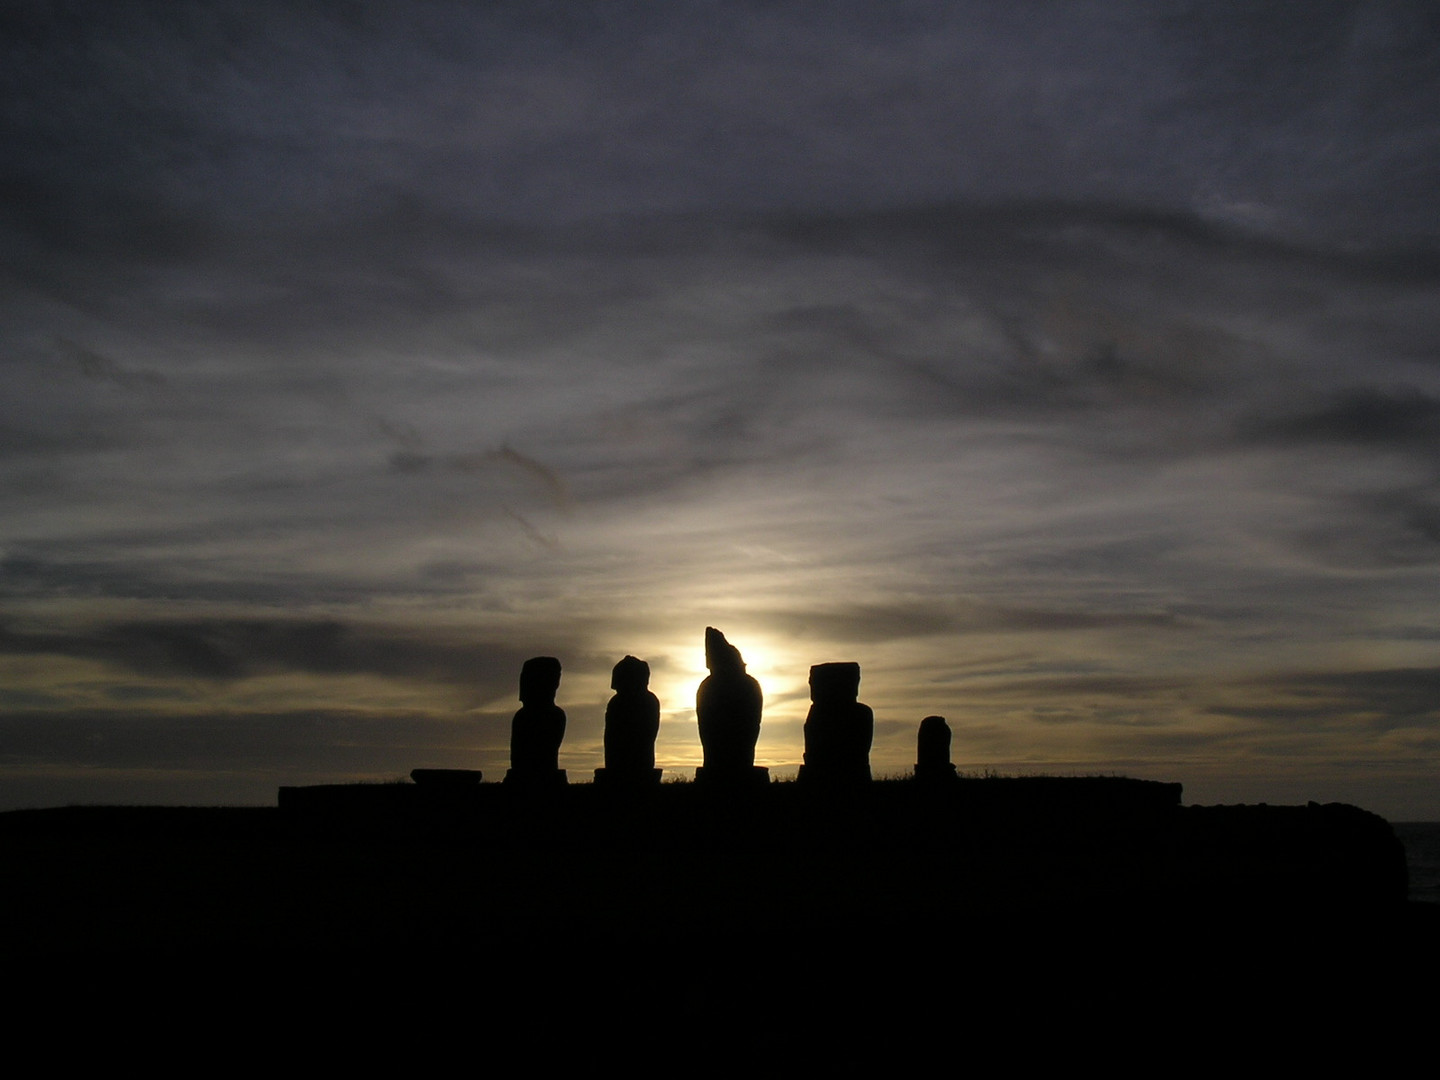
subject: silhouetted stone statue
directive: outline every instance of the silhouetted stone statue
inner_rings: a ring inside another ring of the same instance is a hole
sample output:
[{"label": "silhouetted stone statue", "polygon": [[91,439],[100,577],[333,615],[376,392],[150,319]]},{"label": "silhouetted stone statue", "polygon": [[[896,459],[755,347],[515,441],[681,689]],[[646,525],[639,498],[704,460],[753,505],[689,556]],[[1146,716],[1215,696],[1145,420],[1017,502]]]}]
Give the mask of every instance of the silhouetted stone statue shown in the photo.
[{"label": "silhouetted stone statue", "polygon": [[647,662],[628,655],[613,667],[611,686],[616,692],[607,705],[605,716],[604,741],[605,767],[595,770],[596,783],[638,786],[659,783],[663,771],[654,766],[654,745],[660,723],[660,703],[648,687],[650,672]]},{"label": "silhouetted stone statue", "polygon": [[513,716],[511,734],[511,767],[505,778],[505,783],[562,784],[566,782],[565,772],[558,768],[558,752],[565,732],[566,714],[554,703],[562,671],[560,661],[552,657],[534,657],[524,663],[520,678],[520,699],[523,705]]},{"label": "silhouetted stone statue", "polygon": [[759,682],[746,674],[746,666],[738,650],[728,642],[719,630],[708,626],[705,633],[706,665],[710,673],[697,689],[696,710],[705,763],[696,772],[697,781],[733,783],[768,783],[768,769],[754,766],[755,747],[760,729],[763,698]]},{"label": "silhouetted stone statue", "polygon": [[938,716],[927,716],[920,724],[917,740],[917,762],[915,768],[915,779],[925,781],[947,780],[956,777],[955,765],[950,761],[952,733],[944,717]]},{"label": "silhouetted stone statue", "polygon": [[866,782],[870,780],[869,755],[873,738],[874,721],[872,709],[857,700],[860,680],[860,666],[856,663],[829,663],[812,666],[810,670],[811,706],[804,725],[805,753],[799,776],[801,780],[834,783]]}]

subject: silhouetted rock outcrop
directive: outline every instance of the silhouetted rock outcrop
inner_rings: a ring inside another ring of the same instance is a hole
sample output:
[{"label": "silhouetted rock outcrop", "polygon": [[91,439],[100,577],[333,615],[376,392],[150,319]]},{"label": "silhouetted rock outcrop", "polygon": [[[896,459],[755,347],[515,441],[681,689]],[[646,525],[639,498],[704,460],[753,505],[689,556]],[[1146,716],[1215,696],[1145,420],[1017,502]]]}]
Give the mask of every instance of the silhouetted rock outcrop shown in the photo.
[{"label": "silhouetted rock outcrop", "polygon": [[659,782],[662,770],[654,768],[654,745],[660,723],[660,705],[657,697],[648,688],[650,673],[648,663],[628,654],[613,668],[611,688],[617,692],[606,706],[604,740],[605,767],[595,770],[596,782],[605,784],[648,785]]},{"label": "silhouetted rock outcrop", "polygon": [[704,763],[696,775],[697,780],[732,783],[762,782],[768,779],[768,771],[754,766],[755,748],[760,728],[763,697],[758,681],[748,675],[741,653],[714,627],[706,627],[706,665],[710,673],[697,690],[696,709]]},{"label": "silhouetted rock outcrop", "polygon": [[554,703],[562,671],[560,661],[553,657],[534,657],[524,663],[520,678],[520,698],[523,707],[514,714],[511,732],[511,767],[505,777],[506,783],[545,784],[565,783],[565,772],[558,768],[558,752],[565,732],[566,714]]},{"label": "silhouetted rock outcrop", "polygon": [[866,782],[870,781],[869,754],[873,738],[874,719],[872,709],[857,700],[860,680],[860,666],[856,663],[829,663],[812,666],[810,670],[811,706],[804,726],[805,752],[799,778],[806,781],[836,784]]},{"label": "silhouetted rock outcrop", "polygon": [[956,769],[950,758],[952,734],[944,716],[928,716],[921,721],[917,738],[917,758],[914,774],[916,779],[923,782],[943,781],[955,779]]}]

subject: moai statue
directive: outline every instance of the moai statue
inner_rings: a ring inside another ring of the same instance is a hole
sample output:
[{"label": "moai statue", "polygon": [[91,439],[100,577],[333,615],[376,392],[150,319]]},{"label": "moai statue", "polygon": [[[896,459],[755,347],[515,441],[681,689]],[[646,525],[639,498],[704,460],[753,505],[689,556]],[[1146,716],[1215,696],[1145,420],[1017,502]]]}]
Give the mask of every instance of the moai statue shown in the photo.
[{"label": "moai statue", "polygon": [[759,682],[746,674],[746,666],[738,650],[728,642],[719,630],[708,626],[705,633],[706,665],[710,673],[697,689],[696,710],[705,763],[696,772],[696,781],[736,783],[768,783],[768,769],[754,766],[755,747],[760,729],[763,698]]},{"label": "moai statue", "polygon": [[605,767],[595,770],[596,783],[632,786],[658,784],[663,770],[655,768],[654,745],[660,723],[660,706],[657,698],[648,688],[650,670],[646,662],[628,655],[613,667],[611,687],[616,692],[606,707],[604,735]]},{"label": "moai statue", "polygon": [[915,779],[927,782],[955,779],[956,774],[955,766],[950,760],[952,733],[945,719],[940,716],[927,716],[920,724],[917,741],[917,762],[915,768]]},{"label": "moai statue", "polygon": [[548,784],[565,784],[565,771],[558,768],[558,752],[565,732],[566,714],[554,703],[562,671],[559,660],[552,657],[535,657],[526,661],[522,667],[519,696],[523,706],[514,715],[511,732],[511,767],[505,778],[505,783]]},{"label": "moai statue", "polygon": [[811,706],[804,725],[805,753],[799,776],[800,780],[842,784],[870,781],[869,754],[873,739],[874,721],[872,709],[857,700],[860,680],[860,666],[856,663],[829,663],[812,666],[810,670]]}]

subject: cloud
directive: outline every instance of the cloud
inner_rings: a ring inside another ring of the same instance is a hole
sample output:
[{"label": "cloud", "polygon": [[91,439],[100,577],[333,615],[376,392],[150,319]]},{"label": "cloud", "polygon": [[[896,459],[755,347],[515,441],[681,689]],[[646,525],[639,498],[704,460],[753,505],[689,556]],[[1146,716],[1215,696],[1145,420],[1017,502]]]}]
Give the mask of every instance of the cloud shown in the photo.
[{"label": "cloud", "polygon": [[1251,220],[1350,234],[1433,235],[1435,28],[1422,3],[1356,12],[1341,5],[1278,21],[1242,3],[1197,9],[1103,11],[1087,4],[1001,9],[978,3],[843,4],[820,19],[806,4],[627,5],[605,13],[444,4],[399,13],[368,2],[357,6],[252,4],[241,10],[218,0],[174,19],[86,4],[12,14],[4,40],[6,173],[32,194],[65,191],[61,205],[19,219],[45,221],[45,242],[183,250],[222,222],[227,229],[259,217],[296,221],[359,216],[390,192],[492,218],[529,220],[804,205],[846,210],[957,198],[1067,198],[1181,207],[1264,206]]},{"label": "cloud", "polygon": [[942,605],[920,600],[888,605],[853,605],[847,608],[822,607],[806,612],[765,612],[762,620],[795,638],[861,644],[972,634],[1068,632],[1095,630],[1158,630],[1175,627],[1181,623],[1171,612],[1111,612],[1091,610],[1064,611],[995,606],[959,600]]},{"label": "cloud", "polygon": [[198,714],[166,714],[118,707],[110,710],[68,710],[63,714],[9,711],[0,716],[0,765],[13,774],[39,762],[58,772],[77,767],[94,769],[195,770],[222,774],[253,772],[268,777],[271,788],[297,774],[393,776],[406,774],[417,759],[458,762],[493,757],[507,745],[509,715],[479,714],[459,720],[420,713],[378,715],[368,711],[306,710],[248,713],[236,710]]},{"label": "cloud", "polygon": [[528,651],[505,643],[463,641],[456,635],[425,634],[411,629],[350,625],[335,619],[179,618],[105,624],[75,630],[0,629],[0,654],[65,656],[100,661],[146,676],[180,679],[191,678],[226,681],[290,671],[324,675],[364,674],[463,686],[486,700],[509,692]]},{"label": "cloud", "polygon": [[1291,525],[1291,538],[1297,549],[1331,566],[1372,569],[1434,566],[1440,559],[1440,494],[1432,484],[1417,488],[1408,486],[1368,493],[1360,493],[1322,505],[1306,519],[1298,517]]},{"label": "cloud", "polygon": [[1431,733],[1440,717],[1440,668],[1417,667],[1342,671],[1302,671],[1278,673],[1251,680],[1248,685],[1266,694],[1271,700],[1249,704],[1229,703],[1212,707],[1215,713],[1312,730],[1350,724],[1361,730],[1383,732],[1412,728]]},{"label": "cloud", "polygon": [[164,385],[165,377],[158,372],[127,369],[112,359],[61,336],[55,340],[56,351],[76,362],[85,378],[101,381],[108,381],[127,389]]},{"label": "cloud", "polygon": [[1412,386],[1395,388],[1357,387],[1334,395],[1329,403],[1314,411],[1293,416],[1262,421],[1252,430],[1258,438],[1277,441],[1347,443],[1368,446],[1392,445],[1434,451],[1440,438],[1440,399]]}]

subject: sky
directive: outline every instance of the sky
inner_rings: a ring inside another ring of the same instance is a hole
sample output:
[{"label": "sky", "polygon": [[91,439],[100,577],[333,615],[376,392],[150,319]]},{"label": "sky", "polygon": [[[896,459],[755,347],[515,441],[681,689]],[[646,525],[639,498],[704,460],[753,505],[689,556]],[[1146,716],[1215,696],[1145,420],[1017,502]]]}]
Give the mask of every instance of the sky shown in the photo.
[{"label": "sky", "polygon": [[578,782],[599,765],[611,666],[627,653],[648,660],[663,712],[656,764],[687,778],[702,758],[693,711],[707,624],[725,631],[766,693],[757,762],[783,778],[801,763],[809,665],[853,660],[877,723],[871,766],[879,776],[909,771],[922,716],[946,715],[962,773],[1118,774],[1183,783],[1187,803],[1349,801],[1397,820],[1440,820],[1440,15],[1432,2],[706,2],[9,2],[0,14],[0,809],[80,803],[273,804],[278,786],[398,778],[421,766],[505,771],[521,662],[538,654],[562,659],[563,765]]}]

